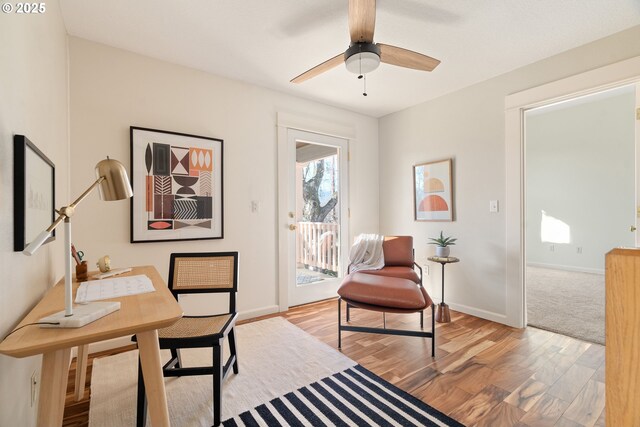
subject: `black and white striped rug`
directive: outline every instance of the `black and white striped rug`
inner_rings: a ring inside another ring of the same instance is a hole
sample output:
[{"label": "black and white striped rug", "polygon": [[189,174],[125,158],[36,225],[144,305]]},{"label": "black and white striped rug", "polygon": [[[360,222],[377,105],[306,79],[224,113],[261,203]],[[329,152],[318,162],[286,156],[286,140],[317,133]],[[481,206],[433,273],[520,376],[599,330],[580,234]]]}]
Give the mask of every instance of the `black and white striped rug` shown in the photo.
[{"label": "black and white striped rug", "polygon": [[223,426],[295,426],[442,426],[465,427],[459,423],[358,365],[352,367],[272,400],[224,421]]}]

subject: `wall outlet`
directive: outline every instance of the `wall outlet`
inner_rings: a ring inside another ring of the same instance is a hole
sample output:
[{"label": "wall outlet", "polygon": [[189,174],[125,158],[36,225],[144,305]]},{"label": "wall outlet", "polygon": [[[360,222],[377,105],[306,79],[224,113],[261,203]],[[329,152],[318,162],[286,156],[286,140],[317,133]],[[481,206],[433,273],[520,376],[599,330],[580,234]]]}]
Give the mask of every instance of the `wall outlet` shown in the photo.
[{"label": "wall outlet", "polygon": [[550,252],[555,252],[555,245],[551,244],[549,247]]},{"label": "wall outlet", "polygon": [[422,267],[423,271],[423,275],[426,276],[430,275],[429,274],[429,266],[428,264],[424,264]]},{"label": "wall outlet", "polygon": [[582,254],[582,247],[578,247],[576,248],[577,254]]},{"label": "wall outlet", "polygon": [[30,381],[30,404],[32,408],[34,406],[37,399],[38,392],[39,388],[39,382],[40,376],[38,370],[34,370],[31,376]]},{"label": "wall outlet", "polygon": [[498,200],[490,200],[489,205],[489,212],[492,213],[496,213],[499,211],[499,207]]}]

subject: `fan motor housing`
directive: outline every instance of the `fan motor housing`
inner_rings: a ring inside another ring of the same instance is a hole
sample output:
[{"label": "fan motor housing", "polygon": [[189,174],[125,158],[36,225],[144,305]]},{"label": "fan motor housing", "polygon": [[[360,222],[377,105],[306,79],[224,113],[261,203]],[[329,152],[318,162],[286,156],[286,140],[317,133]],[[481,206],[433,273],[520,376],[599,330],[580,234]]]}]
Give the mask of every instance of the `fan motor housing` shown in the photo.
[{"label": "fan motor housing", "polygon": [[380,48],[376,44],[364,42],[358,42],[352,44],[344,53],[346,67],[348,71],[360,75],[368,73],[377,69],[380,63]]}]

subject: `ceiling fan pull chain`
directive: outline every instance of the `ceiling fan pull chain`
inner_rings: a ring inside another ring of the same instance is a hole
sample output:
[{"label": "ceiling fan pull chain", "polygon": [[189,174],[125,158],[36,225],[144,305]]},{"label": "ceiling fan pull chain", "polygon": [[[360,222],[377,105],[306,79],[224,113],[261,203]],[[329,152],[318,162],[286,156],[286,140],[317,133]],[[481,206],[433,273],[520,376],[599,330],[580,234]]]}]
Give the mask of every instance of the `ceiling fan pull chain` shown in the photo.
[{"label": "ceiling fan pull chain", "polygon": [[364,76],[364,89],[363,96],[369,96],[367,95],[366,82],[366,73]]}]

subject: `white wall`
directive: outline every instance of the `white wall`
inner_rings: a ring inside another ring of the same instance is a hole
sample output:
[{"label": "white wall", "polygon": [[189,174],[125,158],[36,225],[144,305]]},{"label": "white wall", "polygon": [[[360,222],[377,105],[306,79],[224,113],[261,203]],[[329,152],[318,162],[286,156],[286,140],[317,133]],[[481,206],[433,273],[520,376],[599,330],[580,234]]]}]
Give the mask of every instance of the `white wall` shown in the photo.
[{"label": "white wall", "polygon": [[[58,207],[68,199],[68,109],[66,33],[57,1],[46,1],[46,13],[39,15],[0,14],[0,122],[0,271],[2,275],[0,282],[0,337],[4,337],[35,304],[49,287],[63,275],[62,238],[43,246],[32,258],[13,251],[13,134],[24,134],[55,163],[56,171],[56,203]],[[35,426],[35,407],[30,406],[30,379],[32,372],[40,370],[41,357],[16,359],[0,355],[0,426]]]},{"label": "white wall", "polygon": [[[129,125],[138,126],[220,138],[224,140],[224,239],[186,242],[148,243],[129,244],[129,204],[125,202],[102,203],[96,194],[85,201],[74,218],[75,245],[85,252],[91,263],[108,253],[116,266],[151,264],[156,266],[163,277],[167,277],[169,254],[176,251],[211,251],[238,250],[240,254],[240,288],[238,296],[239,311],[255,314],[276,310],[278,277],[277,204],[277,142],[276,115],[283,112],[352,128],[356,136],[352,146],[350,169],[352,234],[378,231],[378,123],[376,119],[279,93],[76,38],[70,37],[70,75],[72,194],[79,194],[93,176],[93,165],[107,155],[120,160],[129,168]],[[193,298],[187,301],[187,308],[203,312],[208,308]],[[259,212],[251,213],[251,200],[260,202]]]},{"label": "white wall", "polygon": [[[635,224],[635,85],[621,88],[540,109],[535,109],[526,113],[526,158],[526,264],[604,273],[604,256],[613,246],[635,246],[635,236],[628,227]],[[561,231],[543,241],[541,237],[541,223],[544,210],[546,218],[550,216],[564,223],[561,227],[569,233],[567,237]]]},{"label": "white wall", "polygon": [[[505,201],[505,95],[517,92],[625,59],[640,55],[640,25],[609,37],[527,66],[445,96],[381,118],[380,123],[380,231],[386,234],[410,234],[414,236],[417,260],[423,264],[427,255],[435,250],[426,244],[427,237],[434,236],[442,230],[459,238],[457,246],[453,247],[452,255],[461,257],[461,262],[447,267],[446,300],[453,308],[493,320],[506,321],[506,225],[504,211],[489,214],[489,200]],[[412,164],[453,157],[454,194],[456,221],[439,223],[413,221]],[[431,264],[431,272],[426,281],[427,289],[438,299],[440,295],[440,268]]]}]

